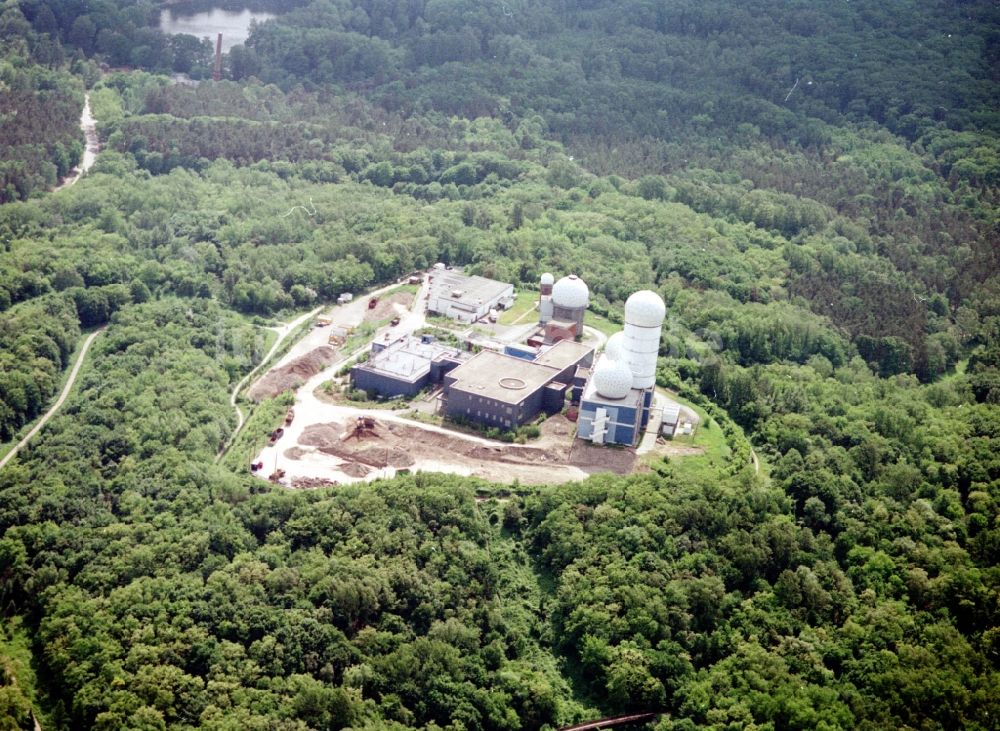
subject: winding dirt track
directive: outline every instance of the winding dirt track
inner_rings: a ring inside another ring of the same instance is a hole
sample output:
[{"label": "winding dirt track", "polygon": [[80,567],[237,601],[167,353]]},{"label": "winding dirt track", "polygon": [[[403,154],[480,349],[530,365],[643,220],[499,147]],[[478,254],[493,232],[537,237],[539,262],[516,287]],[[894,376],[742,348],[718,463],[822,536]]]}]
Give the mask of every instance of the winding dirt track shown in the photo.
[{"label": "winding dirt track", "polygon": [[313,310],[304,314],[290,322],[271,329],[278,333],[278,337],[264,358],[242,379],[235,385],[230,395],[230,405],[236,410],[237,418],[237,425],[229,439],[216,458],[216,463],[224,456],[242,429],[246,418],[237,403],[238,394],[244,386],[257,372],[263,366],[268,363],[288,335],[309,318],[317,315],[323,308],[318,307]]},{"label": "winding dirt track", "polygon": [[88,350],[94,340],[104,329],[103,327],[88,336],[84,342],[76,361],[73,366],[68,379],[58,399],[38,421],[25,437],[18,442],[0,461],[0,470],[4,467],[41,429],[59,409],[63,404],[71,391]]}]

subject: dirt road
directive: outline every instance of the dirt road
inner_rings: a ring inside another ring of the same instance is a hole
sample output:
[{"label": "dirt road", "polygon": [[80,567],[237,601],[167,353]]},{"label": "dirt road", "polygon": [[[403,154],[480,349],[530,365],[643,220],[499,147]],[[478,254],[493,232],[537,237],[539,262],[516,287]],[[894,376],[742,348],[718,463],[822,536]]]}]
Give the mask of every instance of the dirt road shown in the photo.
[{"label": "dirt road", "polygon": [[236,402],[239,392],[244,386],[257,372],[261,367],[268,363],[280,346],[292,331],[308,319],[318,314],[322,308],[318,307],[313,310],[302,315],[290,322],[282,325],[270,328],[278,334],[277,339],[262,360],[242,379],[234,387],[230,396],[230,405],[236,409],[238,422],[236,427],[226,444],[217,456],[217,462],[228,450],[245,423],[244,414]]},{"label": "dirt road", "polygon": [[37,434],[64,403],[74,384],[88,350],[94,340],[105,328],[101,328],[88,336],[85,340],[76,361],[73,366],[68,379],[58,399],[38,421],[25,437],[18,442],[0,461],[0,470]]},{"label": "dirt road", "polygon": [[100,150],[99,139],[96,130],[96,121],[92,115],[90,104],[90,94],[86,93],[79,126],[84,132],[86,143],[80,164],[72,170],[70,175],[52,191],[54,192],[73,185],[80,180],[85,173],[92,167]]}]

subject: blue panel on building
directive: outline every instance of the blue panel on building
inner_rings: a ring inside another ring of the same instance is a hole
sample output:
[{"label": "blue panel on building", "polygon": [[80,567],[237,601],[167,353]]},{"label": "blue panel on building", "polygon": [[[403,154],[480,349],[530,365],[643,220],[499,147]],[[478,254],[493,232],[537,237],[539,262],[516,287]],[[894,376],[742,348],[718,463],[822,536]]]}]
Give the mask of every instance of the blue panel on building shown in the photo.
[{"label": "blue panel on building", "polygon": [[636,431],[634,427],[624,424],[619,424],[616,428],[614,441],[616,443],[630,446],[634,444]]},{"label": "blue panel on building", "polygon": [[530,361],[534,360],[537,355],[537,350],[526,346],[506,345],[503,354]]},{"label": "blue panel on building", "polygon": [[543,408],[548,414],[553,414],[561,411],[565,403],[565,396],[567,388],[566,384],[554,382],[547,385],[543,390]]},{"label": "blue panel on building", "polygon": [[642,420],[641,421],[641,428],[645,428],[648,422],[650,413],[650,408],[653,398],[653,390],[651,389],[644,393]]}]

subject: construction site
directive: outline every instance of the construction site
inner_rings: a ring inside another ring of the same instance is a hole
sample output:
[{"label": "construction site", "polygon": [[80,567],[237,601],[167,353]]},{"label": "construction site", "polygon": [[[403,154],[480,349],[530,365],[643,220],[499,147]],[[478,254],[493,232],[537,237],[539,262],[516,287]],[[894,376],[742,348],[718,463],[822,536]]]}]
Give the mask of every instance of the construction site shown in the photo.
[{"label": "construction site", "polygon": [[[512,286],[478,278],[468,285],[459,272],[437,268],[410,276],[404,283],[362,296],[341,295],[338,304],[318,317],[314,327],[247,390],[250,397],[258,401],[292,390],[295,400],[282,425],[263,435],[249,457],[251,472],[291,488],[310,488],[383,478],[415,471],[434,471],[477,477],[497,483],[550,484],[578,480],[599,472],[625,474],[647,470],[655,459],[702,453],[689,439],[672,440],[674,433],[692,434],[700,420],[695,411],[655,389],[649,374],[654,369],[663,304],[651,291],[626,307],[626,328],[645,328],[625,342],[623,332],[610,338],[582,323],[588,297],[584,282],[573,274],[555,283],[551,275],[542,275],[536,306],[513,325],[497,325],[497,308],[512,302]],[[454,308],[453,324],[444,321],[442,298],[451,292],[457,301],[472,291],[477,299]],[[448,332],[447,343],[428,332]],[[479,293],[494,300],[478,301]],[[479,316],[469,323],[469,311]]]}]

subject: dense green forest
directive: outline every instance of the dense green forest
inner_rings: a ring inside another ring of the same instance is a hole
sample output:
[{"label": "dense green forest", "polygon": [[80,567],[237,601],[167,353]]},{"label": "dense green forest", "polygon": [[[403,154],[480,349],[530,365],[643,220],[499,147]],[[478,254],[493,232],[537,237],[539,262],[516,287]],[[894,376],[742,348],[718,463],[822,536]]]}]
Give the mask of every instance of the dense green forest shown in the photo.
[{"label": "dense green forest", "polygon": [[[0,444],[12,441],[53,401],[84,332],[104,326],[63,409],[0,474],[0,726],[69,729],[545,729],[625,711],[662,711],[649,728],[993,729],[1000,715],[1000,81],[1000,13],[994,3],[612,0],[330,0],[255,7],[284,11],[226,56],[224,81],[174,85],[167,72],[210,76],[211,47],[192,36],[165,36],[156,29],[159,5],[128,0],[6,0],[0,8]],[[658,290],[669,307],[657,380],[705,410],[727,456],[671,458],[634,477],[603,475],[556,487],[502,487],[437,473],[313,491],[285,491],[213,462],[237,422],[227,395],[264,354],[264,325],[441,261],[533,288],[541,271],[577,272],[591,285],[591,310],[620,322],[624,298],[640,287]],[[80,158],[79,112],[87,89],[104,150],[78,185],[47,193]]]}]

